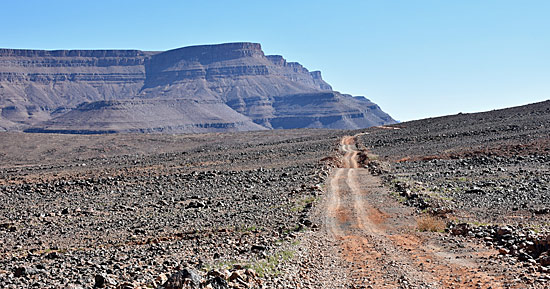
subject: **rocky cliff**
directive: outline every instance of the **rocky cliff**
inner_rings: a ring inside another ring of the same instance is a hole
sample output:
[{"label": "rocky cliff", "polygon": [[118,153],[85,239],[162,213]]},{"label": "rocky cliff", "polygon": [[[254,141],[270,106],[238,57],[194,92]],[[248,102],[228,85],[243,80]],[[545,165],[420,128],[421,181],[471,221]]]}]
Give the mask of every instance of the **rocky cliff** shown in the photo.
[{"label": "rocky cliff", "polygon": [[379,107],[364,98],[358,98],[336,92],[324,81],[318,71],[310,72],[297,62],[288,62],[280,55],[264,55],[259,43],[229,43],[225,44],[186,47],[163,52],[150,52],[134,50],[63,50],[55,51],[0,49],[0,130],[24,130],[34,132],[100,133],[109,132],[168,132],[173,133],[296,128],[306,127],[325,128],[358,128],[395,122],[390,116],[381,111]]}]

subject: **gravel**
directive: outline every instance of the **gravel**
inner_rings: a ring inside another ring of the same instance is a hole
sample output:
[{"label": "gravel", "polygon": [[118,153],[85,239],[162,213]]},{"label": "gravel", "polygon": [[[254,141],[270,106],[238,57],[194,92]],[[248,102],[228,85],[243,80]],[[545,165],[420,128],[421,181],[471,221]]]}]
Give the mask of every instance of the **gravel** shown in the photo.
[{"label": "gravel", "polygon": [[[10,139],[2,138],[5,156],[0,172],[0,237],[3,241],[0,247],[0,288],[36,287],[41,288],[118,288],[157,287],[166,283],[167,278],[185,269],[194,270],[206,282],[213,282],[212,271],[225,272],[216,283],[229,282],[236,286],[269,286],[275,284],[288,287],[290,283],[283,273],[297,254],[298,236],[316,226],[308,217],[313,206],[319,200],[331,163],[323,159],[333,154],[343,132],[320,130],[285,131],[179,136],[151,135],[122,135],[118,138],[111,136],[75,136],[73,144],[65,135],[33,135],[31,141],[26,134],[10,134]],[[33,156],[36,147],[52,151],[56,156],[67,155],[63,159]],[[127,148],[141,152],[133,155]],[[77,148],[82,154],[71,154]],[[230,278],[234,272],[239,278]]]}]

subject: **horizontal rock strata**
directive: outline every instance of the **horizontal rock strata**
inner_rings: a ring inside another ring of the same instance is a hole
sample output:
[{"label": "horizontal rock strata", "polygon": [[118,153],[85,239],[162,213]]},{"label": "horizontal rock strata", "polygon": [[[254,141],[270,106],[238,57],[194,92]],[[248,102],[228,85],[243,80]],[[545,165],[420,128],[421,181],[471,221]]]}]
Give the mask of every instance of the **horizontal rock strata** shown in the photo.
[{"label": "horizontal rock strata", "polygon": [[7,49],[0,49],[0,130],[23,130],[31,132],[92,132],[96,133],[113,132],[167,132],[174,133],[299,128],[359,128],[395,122],[373,103],[363,98],[358,98],[336,92],[323,80],[319,71],[311,72],[298,63],[286,61],[281,55],[264,55],[260,45],[255,43],[228,43],[224,44],[186,47],[163,52],[151,52],[135,50],[58,50],[54,51]]}]

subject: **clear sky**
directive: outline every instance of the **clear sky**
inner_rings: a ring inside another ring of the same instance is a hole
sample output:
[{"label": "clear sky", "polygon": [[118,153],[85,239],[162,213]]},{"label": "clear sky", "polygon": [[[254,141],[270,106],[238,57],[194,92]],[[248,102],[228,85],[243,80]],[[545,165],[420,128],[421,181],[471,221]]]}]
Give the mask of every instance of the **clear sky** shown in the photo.
[{"label": "clear sky", "polygon": [[375,102],[395,118],[402,121],[440,115],[489,110],[550,99],[550,1],[515,0],[436,0],[323,1],[285,1],[230,1],[96,0],[92,1],[66,0],[0,0],[0,47],[35,49],[121,49],[166,50],[190,45],[245,41],[261,43],[266,54],[282,54],[287,60],[299,62],[310,70],[321,70],[324,78],[335,90],[355,95],[363,95]]}]

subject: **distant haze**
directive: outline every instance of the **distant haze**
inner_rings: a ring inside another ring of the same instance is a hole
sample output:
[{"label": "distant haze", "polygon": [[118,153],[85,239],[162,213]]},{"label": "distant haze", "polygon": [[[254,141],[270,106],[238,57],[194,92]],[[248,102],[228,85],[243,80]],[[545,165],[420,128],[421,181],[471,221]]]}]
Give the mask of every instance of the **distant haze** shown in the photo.
[{"label": "distant haze", "polygon": [[290,61],[297,61],[312,70],[321,70],[325,79],[336,90],[355,95],[363,95],[375,102],[396,119],[401,121],[462,112],[481,111],[550,99],[550,36],[549,1],[513,1],[499,0],[477,1],[271,1],[126,1],[69,1],[65,0],[49,1],[28,0],[24,1],[3,1],[2,6],[4,12],[0,20],[3,29],[0,46],[5,48],[48,49],[133,49],[161,51],[188,45],[245,41],[262,43],[266,53],[283,55]]}]

